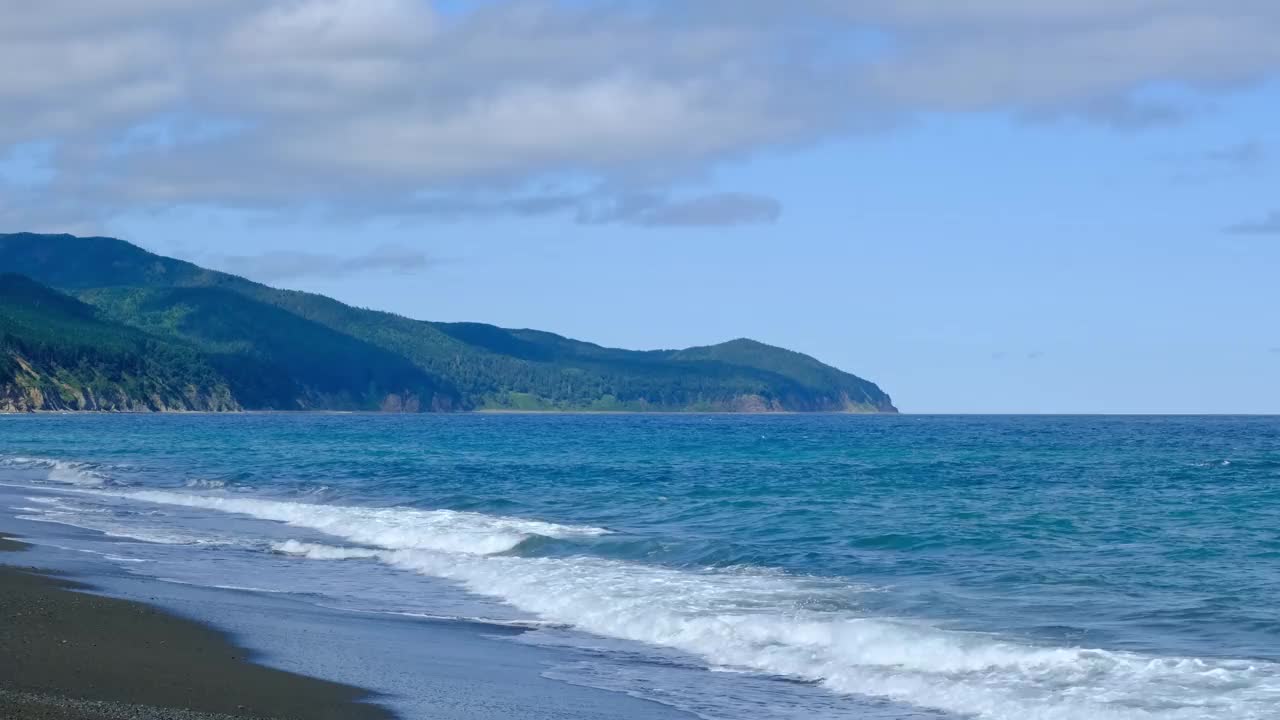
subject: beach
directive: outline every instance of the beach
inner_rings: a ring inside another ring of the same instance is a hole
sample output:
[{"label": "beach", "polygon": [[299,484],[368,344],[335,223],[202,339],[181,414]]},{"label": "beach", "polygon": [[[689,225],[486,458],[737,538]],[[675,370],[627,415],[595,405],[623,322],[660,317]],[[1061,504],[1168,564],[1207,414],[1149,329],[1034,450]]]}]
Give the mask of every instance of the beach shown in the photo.
[{"label": "beach", "polygon": [[240,588],[196,585],[121,571],[115,563],[130,542],[90,530],[22,519],[8,514],[31,496],[0,484],[0,720],[219,720],[233,718],[264,720],[395,719],[470,720],[689,720],[692,716],[658,703],[548,678],[547,670],[582,658],[568,652],[518,643],[525,628],[458,619],[343,611],[316,605],[312,599]]},{"label": "beach", "polygon": [[[142,603],[84,594],[82,585],[29,568],[0,565],[0,691],[0,718],[115,720],[248,718],[338,720],[387,720],[393,716],[387,710],[364,703],[367,692],[254,664],[249,653],[212,628],[167,614]],[[0,562],[21,564],[26,545],[9,538],[0,538]]]}]

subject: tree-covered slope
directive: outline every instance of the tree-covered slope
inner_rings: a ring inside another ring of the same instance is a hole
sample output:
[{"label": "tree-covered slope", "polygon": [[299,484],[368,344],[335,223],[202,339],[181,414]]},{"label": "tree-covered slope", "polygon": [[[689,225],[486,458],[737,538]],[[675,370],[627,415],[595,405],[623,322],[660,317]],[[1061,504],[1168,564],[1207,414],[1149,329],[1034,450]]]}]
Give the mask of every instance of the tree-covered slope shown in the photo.
[{"label": "tree-covered slope", "polygon": [[548,409],[894,412],[890,398],[874,384],[800,354],[745,340],[689,350],[642,352],[612,349],[534,330],[511,330],[475,323],[432,323],[350,306],[320,295],[278,289],[154,254],[119,240],[55,235],[0,235],[0,270],[22,272],[75,295],[101,309],[106,316],[160,337],[176,338],[205,350],[247,407],[371,407],[387,404],[405,409]]},{"label": "tree-covered slope", "polygon": [[19,275],[0,273],[0,410],[199,410],[216,411],[240,409],[225,379],[195,349],[156,338],[132,328],[103,320],[94,308]]},{"label": "tree-covered slope", "polygon": [[184,287],[111,287],[80,290],[80,297],[100,309],[105,317],[131,325],[157,337],[175,337],[203,351],[211,364],[227,377],[243,405],[254,409],[403,410],[450,410],[458,406],[458,393],[404,357],[220,285]]}]

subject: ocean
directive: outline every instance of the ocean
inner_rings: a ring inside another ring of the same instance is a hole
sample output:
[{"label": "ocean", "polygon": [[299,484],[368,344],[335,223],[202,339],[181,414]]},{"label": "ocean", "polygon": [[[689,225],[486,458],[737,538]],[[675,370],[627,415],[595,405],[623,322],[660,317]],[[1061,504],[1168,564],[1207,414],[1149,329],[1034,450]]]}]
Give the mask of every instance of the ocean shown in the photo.
[{"label": "ocean", "polygon": [[137,577],[291,598],[355,618],[370,614],[518,629],[502,642],[567,650],[542,673],[557,682],[624,693],[713,720],[761,718],[981,718],[993,720],[1239,720],[1280,718],[1280,417],[1081,417],[614,415],[84,415],[0,416],[0,477],[14,514],[25,520],[94,531],[60,541]]}]

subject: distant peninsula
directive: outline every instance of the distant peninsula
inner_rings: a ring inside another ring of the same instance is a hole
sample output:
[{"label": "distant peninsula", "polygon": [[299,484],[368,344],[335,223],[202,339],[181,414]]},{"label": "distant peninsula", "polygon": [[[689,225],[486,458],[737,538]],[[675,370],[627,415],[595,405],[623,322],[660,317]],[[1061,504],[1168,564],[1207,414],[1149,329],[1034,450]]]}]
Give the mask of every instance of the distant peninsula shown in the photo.
[{"label": "distant peninsula", "polygon": [[69,411],[174,411],[309,410],[411,412],[483,411],[790,412],[897,413],[889,396],[873,383],[802,354],[745,339],[681,350],[633,351],[607,348],[542,331],[506,329],[484,324],[427,322],[350,306],[324,296],[275,288],[152,253],[116,238],[20,233],[0,235],[0,412]]}]

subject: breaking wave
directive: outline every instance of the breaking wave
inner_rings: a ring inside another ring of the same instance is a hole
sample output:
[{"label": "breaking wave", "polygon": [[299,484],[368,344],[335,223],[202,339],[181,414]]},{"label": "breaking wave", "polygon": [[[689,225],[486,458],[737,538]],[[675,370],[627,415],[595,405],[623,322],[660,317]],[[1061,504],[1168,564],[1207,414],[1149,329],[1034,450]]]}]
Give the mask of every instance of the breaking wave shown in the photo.
[{"label": "breaking wave", "polygon": [[816,593],[838,593],[848,597],[874,588],[845,586],[769,573],[677,570],[590,557],[530,558],[411,549],[357,548],[291,541],[276,546],[278,551],[315,560],[373,559],[405,570],[455,581],[474,593],[497,598],[548,621],[601,635],[679,650],[699,657],[712,667],[749,671],[817,683],[837,693],[884,698],[945,712],[995,720],[1260,720],[1274,716],[1275,699],[1280,693],[1280,667],[1266,662],[1152,656],[1095,649],[1034,646],[983,634],[951,631],[927,624],[886,618],[862,617],[853,611],[823,612],[805,610]]},{"label": "breaking wave", "polygon": [[164,491],[138,491],[121,494],[125,497],[152,503],[201,508],[271,520],[318,531],[357,543],[381,548],[432,550],[466,554],[487,555],[510,551],[529,537],[540,536],[561,539],[593,537],[608,534],[606,529],[584,526],[569,526],[533,520],[490,516],[478,513],[444,510],[422,510],[401,507],[381,508],[329,505],[251,498],[213,496]]},{"label": "breaking wave", "polygon": [[0,458],[0,467],[23,471],[34,471],[44,473],[44,479],[50,482],[81,487],[103,487],[111,483],[111,479],[103,470],[102,466],[89,463],[43,458],[19,457]]}]

